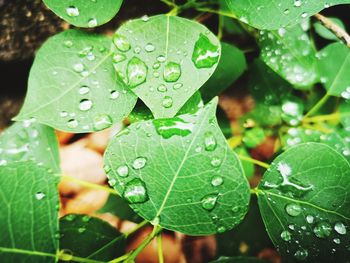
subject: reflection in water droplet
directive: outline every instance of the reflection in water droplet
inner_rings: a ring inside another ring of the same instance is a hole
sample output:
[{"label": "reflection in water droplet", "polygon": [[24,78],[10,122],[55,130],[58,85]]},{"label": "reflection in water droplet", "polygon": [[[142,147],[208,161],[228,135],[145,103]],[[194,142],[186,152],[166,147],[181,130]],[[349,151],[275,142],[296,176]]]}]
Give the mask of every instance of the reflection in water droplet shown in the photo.
[{"label": "reflection in water droplet", "polygon": [[125,52],[129,50],[130,50],[131,46],[129,42],[127,41],[126,37],[123,36],[118,34],[115,34],[113,37],[113,42],[114,44],[120,51]]},{"label": "reflection in water droplet", "polygon": [[154,125],[158,134],[162,136],[163,138],[167,139],[175,135],[184,136],[191,134],[194,127],[194,123],[188,122],[184,120],[179,117],[173,117],[175,118],[163,119],[155,119],[153,122]]},{"label": "reflection in water droplet", "polygon": [[325,238],[329,236],[331,234],[332,228],[330,224],[327,222],[323,221],[318,223],[317,224],[314,228],[313,231],[317,237],[321,238]]},{"label": "reflection in water droplet", "polygon": [[305,260],[308,256],[308,250],[301,248],[299,249],[295,252],[294,257],[298,260]]},{"label": "reflection in water droplet", "polygon": [[173,103],[173,101],[171,97],[170,96],[166,96],[163,98],[162,105],[164,108],[168,108],[172,107]]},{"label": "reflection in water droplet", "polygon": [[143,83],[146,81],[147,73],[148,69],[146,65],[143,61],[136,57],[133,57],[133,58],[129,60],[127,67],[127,72],[128,84],[130,88],[134,88]]},{"label": "reflection in water droplet", "polygon": [[281,236],[281,238],[285,241],[290,241],[291,239],[291,233],[288,231],[286,230],[282,232],[280,236]]},{"label": "reflection in water droplet", "polygon": [[293,217],[297,216],[302,212],[302,208],[297,204],[292,203],[287,205],[286,205],[285,209],[288,215],[293,216]]},{"label": "reflection in water droplet", "polygon": [[210,68],[219,61],[219,48],[218,46],[213,44],[206,35],[202,34],[200,34],[199,38],[196,42],[194,48],[192,56],[192,60],[196,67],[199,68]]},{"label": "reflection in water droplet", "polygon": [[75,17],[79,15],[79,10],[78,8],[73,6],[68,6],[70,7],[66,8],[66,12],[68,16],[73,17]]},{"label": "reflection in water droplet", "polygon": [[144,183],[141,179],[137,178],[136,178],[126,183],[125,188],[123,193],[123,197],[130,203],[142,203],[148,200],[148,196],[145,184]]},{"label": "reflection in water droplet", "polygon": [[163,74],[163,77],[166,82],[175,82],[180,78],[181,74],[181,67],[178,63],[172,62],[168,62],[165,66]]},{"label": "reflection in water droplet", "polygon": [[129,169],[126,165],[122,165],[118,167],[117,170],[117,174],[121,177],[127,177],[129,174]]},{"label": "reflection in water droplet", "polygon": [[217,194],[209,194],[207,195],[201,199],[201,203],[203,208],[209,211],[213,209],[214,209],[214,206],[215,208],[217,202],[218,196]]},{"label": "reflection in water droplet", "polygon": [[91,109],[93,105],[92,101],[91,101],[87,99],[84,99],[80,101],[79,105],[79,109],[82,111],[87,111]]},{"label": "reflection in water droplet", "polygon": [[209,132],[205,134],[204,142],[205,146],[205,148],[207,151],[211,151],[215,150],[215,149],[217,145],[216,139],[215,139],[214,135],[210,132]]},{"label": "reflection in water droplet", "polygon": [[338,234],[345,235],[347,232],[345,224],[344,224],[341,222],[337,222],[334,227],[335,230]]},{"label": "reflection in water droplet", "polygon": [[96,116],[93,121],[93,125],[95,130],[98,131],[108,128],[113,124],[112,119],[109,115],[103,114]]},{"label": "reflection in water droplet", "polygon": [[144,157],[139,157],[135,159],[133,163],[133,168],[136,169],[141,169],[146,165],[147,159]]}]

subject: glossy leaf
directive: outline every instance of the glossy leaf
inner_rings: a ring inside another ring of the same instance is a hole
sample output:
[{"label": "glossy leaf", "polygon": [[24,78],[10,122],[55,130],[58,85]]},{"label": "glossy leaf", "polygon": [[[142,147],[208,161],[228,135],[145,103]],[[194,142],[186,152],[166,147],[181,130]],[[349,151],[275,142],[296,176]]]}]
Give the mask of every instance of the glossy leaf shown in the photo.
[{"label": "glossy leaf", "polygon": [[58,248],[58,207],[59,202],[57,190],[58,177],[47,169],[30,161],[11,163],[0,167],[0,234],[1,232],[0,244],[1,262],[29,262],[42,263],[56,262],[55,255]]},{"label": "glossy leaf", "polygon": [[263,0],[248,1],[244,0],[226,0],[226,4],[231,12],[239,18],[243,22],[260,29],[267,29],[272,30],[287,26],[288,25],[294,25],[330,6],[341,4],[349,4],[350,0],[317,0],[319,1],[303,0],[277,1]]},{"label": "glossy leaf", "polygon": [[306,143],[291,148],[277,157],[265,174],[257,190],[260,210],[269,235],[286,261],[327,262],[341,262],[350,256],[349,244],[350,238],[349,232],[350,216],[350,197],[349,193],[350,181],[350,165],[344,157],[326,145],[315,143]]},{"label": "glossy leaf", "polygon": [[136,97],[118,80],[112,64],[112,54],[108,51],[112,41],[105,37],[74,30],[68,30],[54,36],[44,43],[37,54],[29,76],[29,90],[23,107],[15,120],[22,120],[34,117],[40,122],[61,130],[73,132],[85,132],[101,130],[109,127],[114,123],[122,120],[132,109],[136,102]]},{"label": "glossy leaf", "polygon": [[219,40],[206,28],[197,22],[174,16],[158,15],[129,21],[119,28],[114,36],[115,68],[119,75],[134,93],[149,107],[156,118],[167,117],[173,117],[185,103],[208,79],[214,72],[220,58],[221,49]]},{"label": "glossy leaf", "polygon": [[102,261],[108,261],[123,255],[125,248],[125,238],[120,232],[106,222],[100,219],[88,216],[89,215],[80,215],[70,214],[60,219],[60,249],[70,253],[73,256]]},{"label": "glossy leaf", "polygon": [[228,43],[222,42],[220,47],[222,48],[220,61],[214,73],[206,83],[202,87],[200,90],[204,101],[208,101],[219,94],[226,89],[240,77],[247,68],[246,60],[244,54],[241,50],[234,46]]},{"label": "glossy leaf", "polygon": [[88,1],[82,0],[43,0],[47,7],[53,11],[57,15],[69,23],[75,26],[82,27],[95,27],[106,23],[114,17],[119,10],[123,1],[121,0],[92,0]]},{"label": "glossy leaf", "polygon": [[31,160],[35,162],[40,163],[47,168],[53,169],[55,173],[60,174],[59,162],[58,145],[56,135],[53,129],[47,126],[36,123],[34,120],[27,120],[23,122],[17,122],[3,132],[0,136],[0,166],[11,162],[20,161],[27,161]]},{"label": "glossy leaf", "polygon": [[212,263],[266,263],[268,262],[257,258],[251,257],[220,257],[219,259],[211,262]]},{"label": "glossy leaf", "polygon": [[340,118],[340,120],[346,131],[350,131],[350,100],[345,100],[341,102],[339,106]]},{"label": "glossy leaf", "polygon": [[158,119],[136,123],[132,125],[125,131],[113,138],[105,154],[105,163],[109,169],[108,177],[115,180],[114,187],[118,190],[140,216],[162,227],[191,235],[207,235],[231,229],[241,221],[246,213],[250,197],[248,183],[244,176],[239,160],[229,148],[218,126],[215,115],[217,100],[216,98],[195,114],[187,114],[167,119]]},{"label": "glossy leaf", "polygon": [[263,61],[282,77],[299,89],[307,89],[318,80],[316,53],[315,49],[307,34],[300,25],[292,27],[284,28],[274,31],[260,31],[259,41],[261,49],[261,56]]},{"label": "glossy leaf", "polygon": [[319,70],[322,81],[326,89],[328,94],[335,96],[341,96],[346,99],[350,99],[350,51],[348,47],[341,43],[334,43],[329,45],[320,51],[318,55],[319,59]]},{"label": "glossy leaf", "polygon": [[[253,177],[255,169],[254,164],[249,161],[242,160],[242,165],[244,172],[245,176],[249,179]],[[243,147],[238,147],[233,150],[239,155],[241,155],[246,157],[251,158],[251,157],[248,151]]]},{"label": "glossy leaf", "polygon": [[[315,31],[317,34],[324,38],[329,40],[333,40],[338,41],[339,39],[335,34],[328,29],[320,22],[316,22],[314,25]],[[339,18],[333,17],[329,17],[329,18],[332,22],[340,27],[340,28],[345,29],[345,25],[343,23]]]}]

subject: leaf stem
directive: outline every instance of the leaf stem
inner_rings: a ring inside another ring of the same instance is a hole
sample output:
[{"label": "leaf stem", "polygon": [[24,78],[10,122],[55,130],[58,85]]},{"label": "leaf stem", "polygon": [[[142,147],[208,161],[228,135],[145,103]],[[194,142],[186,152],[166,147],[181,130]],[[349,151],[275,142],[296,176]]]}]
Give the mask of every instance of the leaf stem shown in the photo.
[{"label": "leaf stem", "polygon": [[342,28],[333,22],[333,21],[326,17],[318,13],[313,16],[318,20],[327,28],[331,31],[342,41],[346,44],[349,49],[350,47],[350,35]]},{"label": "leaf stem", "polygon": [[304,117],[304,119],[311,115],[312,115],[318,111],[328,100],[328,99],[332,96],[327,93],[318,101],[319,102],[315,104],[307,113]]},{"label": "leaf stem", "polygon": [[303,119],[303,122],[306,123],[314,123],[328,121],[339,121],[340,117],[339,111],[334,113],[325,115],[320,115],[312,117],[307,117]]},{"label": "leaf stem", "polygon": [[114,195],[120,196],[118,192],[115,190],[111,188],[104,186],[92,183],[82,180],[75,178],[71,176],[65,175],[61,175],[61,178],[64,179],[77,183],[80,185],[93,189],[106,191]]},{"label": "leaf stem", "polygon": [[212,13],[213,13],[223,16],[230,17],[236,19],[238,18],[234,15],[234,14],[220,10],[216,10],[208,8],[197,8],[197,11]]},{"label": "leaf stem", "polygon": [[249,157],[238,154],[236,155],[238,156],[240,160],[249,162],[257,165],[264,168],[268,169],[270,166],[270,165],[266,163]]},{"label": "leaf stem", "polygon": [[162,240],[162,234],[160,234],[162,233],[158,234],[157,238],[157,242],[158,256],[158,262],[160,263],[164,263],[163,247]]}]

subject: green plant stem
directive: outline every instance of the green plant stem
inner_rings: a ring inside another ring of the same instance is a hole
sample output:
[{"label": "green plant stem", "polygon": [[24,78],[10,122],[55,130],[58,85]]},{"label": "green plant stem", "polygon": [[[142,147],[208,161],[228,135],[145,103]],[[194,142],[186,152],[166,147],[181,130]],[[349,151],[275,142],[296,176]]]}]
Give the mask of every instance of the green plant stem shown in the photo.
[{"label": "green plant stem", "polygon": [[327,121],[339,121],[340,117],[339,111],[334,113],[325,115],[321,115],[312,117],[307,117],[303,119],[303,122],[306,123],[315,123]]},{"label": "green plant stem", "polygon": [[115,190],[111,188],[104,186],[92,183],[82,180],[77,179],[71,176],[65,175],[61,175],[61,178],[64,179],[77,183],[80,185],[93,189],[106,191],[114,195],[120,196],[120,194]]},{"label": "green plant stem", "polygon": [[158,262],[160,263],[164,263],[163,247],[162,240],[162,234],[160,234],[162,233],[158,234],[157,238],[157,242],[158,258]]},{"label": "green plant stem", "polygon": [[162,2],[171,7],[175,7],[176,5],[176,4],[170,1],[166,0],[159,0]]},{"label": "green plant stem", "polygon": [[126,238],[137,231],[148,223],[149,222],[145,220],[135,226],[135,228],[134,228],[128,232],[124,233],[124,235]]},{"label": "green plant stem", "polygon": [[220,15],[218,17],[218,32],[217,37],[220,41],[222,39],[223,33],[224,22],[223,17],[224,16]]},{"label": "green plant stem", "polygon": [[233,14],[228,12],[227,12],[219,10],[216,10],[208,8],[196,8],[197,11],[212,13],[213,13],[223,16],[230,17],[236,19],[238,18]]},{"label": "green plant stem", "polygon": [[240,160],[249,162],[257,165],[267,169],[271,166],[270,165],[264,162],[248,157],[238,154],[236,155],[238,156]]},{"label": "green plant stem", "polygon": [[304,117],[304,119],[307,118],[307,117],[312,115],[318,111],[328,100],[328,99],[332,96],[327,93],[318,101],[319,102],[315,104]]}]

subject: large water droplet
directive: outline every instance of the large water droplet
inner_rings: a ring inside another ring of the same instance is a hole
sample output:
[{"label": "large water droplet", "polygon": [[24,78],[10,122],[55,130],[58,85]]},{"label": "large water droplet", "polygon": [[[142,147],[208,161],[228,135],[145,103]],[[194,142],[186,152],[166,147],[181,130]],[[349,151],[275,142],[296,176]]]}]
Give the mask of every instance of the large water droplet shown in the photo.
[{"label": "large water droplet", "polygon": [[118,167],[117,170],[117,174],[121,177],[127,177],[129,174],[129,169],[126,165],[122,165]]},{"label": "large water droplet", "polygon": [[215,149],[217,145],[216,139],[215,139],[214,135],[210,132],[209,132],[205,134],[204,142],[205,146],[205,148],[207,151],[211,151],[215,150]]},{"label": "large water droplet", "polygon": [[163,98],[162,105],[164,108],[168,108],[172,107],[173,103],[173,101],[171,97],[170,96],[166,96]]},{"label": "large water droplet", "polygon": [[288,230],[284,230],[281,234],[282,235],[280,235],[283,240],[286,241],[290,241],[291,239],[291,234]]},{"label": "large water droplet", "polygon": [[153,122],[154,125],[158,134],[162,136],[163,138],[167,139],[175,135],[184,136],[191,134],[194,126],[194,124],[190,122],[188,122],[184,120],[179,117],[173,117],[175,118],[163,119],[155,119]]},{"label": "large water droplet", "polygon": [[118,34],[115,34],[113,37],[113,42],[117,49],[123,52],[130,50],[131,46],[129,42],[127,41],[126,37],[123,36]]},{"label": "large water droplet", "polygon": [[87,99],[84,99],[80,101],[79,105],[79,109],[82,111],[87,111],[91,109],[93,105],[92,101],[91,101]]},{"label": "large water droplet", "polygon": [[344,224],[341,222],[337,222],[334,227],[335,230],[338,234],[345,235],[347,232],[345,224]]},{"label": "large water droplet", "polygon": [[127,183],[125,186],[125,191],[124,189],[123,197],[130,203],[142,203],[148,200],[148,196],[145,184],[144,183],[141,179],[137,178],[135,178]]},{"label": "large water droplet", "polygon": [[293,217],[298,216],[302,211],[302,207],[301,209],[300,205],[292,203],[293,204],[290,204],[286,205],[285,209],[288,215],[293,216]]},{"label": "large water droplet", "polygon": [[95,130],[98,131],[108,128],[113,124],[112,119],[109,115],[103,114],[96,116],[93,121],[93,125]]},{"label": "large water droplet", "polygon": [[70,6],[66,8],[66,12],[68,16],[73,17],[75,17],[79,15],[79,9],[77,7],[73,6]]},{"label": "large water droplet", "polygon": [[298,260],[305,260],[308,256],[308,250],[301,248],[299,249],[295,252],[294,257]]},{"label": "large water droplet", "polygon": [[181,74],[181,67],[178,63],[172,62],[168,62],[165,66],[164,68],[163,77],[166,82],[175,82],[180,78]]},{"label": "large water droplet", "polygon": [[147,159],[144,157],[139,157],[135,159],[132,166],[133,166],[134,169],[141,169],[146,165]]},{"label": "large water droplet", "polygon": [[145,82],[146,81],[147,73],[148,69],[146,65],[143,61],[136,57],[133,57],[133,58],[129,60],[127,67],[127,72],[128,84],[130,88],[134,88],[139,85]]},{"label": "large water droplet", "polygon": [[202,34],[200,34],[199,38],[196,42],[194,48],[192,56],[192,60],[196,67],[199,68],[210,68],[219,61],[219,47],[213,44],[206,35]]},{"label": "large water droplet", "polygon": [[317,237],[321,238],[325,238],[329,236],[330,235],[332,230],[332,226],[327,222],[323,221],[323,222],[316,223],[318,224],[314,227],[313,231]]},{"label": "large water droplet", "polygon": [[217,194],[209,194],[207,195],[201,199],[201,203],[203,208],[209,211],[213,209],[214,209],[215,206],[217,202],[218,196]]}]

